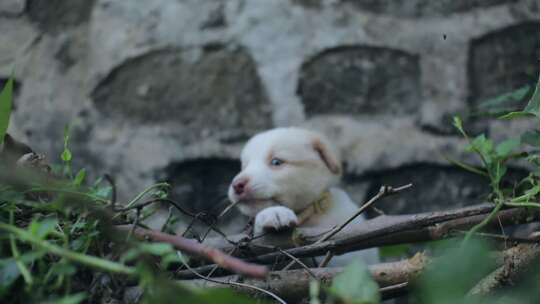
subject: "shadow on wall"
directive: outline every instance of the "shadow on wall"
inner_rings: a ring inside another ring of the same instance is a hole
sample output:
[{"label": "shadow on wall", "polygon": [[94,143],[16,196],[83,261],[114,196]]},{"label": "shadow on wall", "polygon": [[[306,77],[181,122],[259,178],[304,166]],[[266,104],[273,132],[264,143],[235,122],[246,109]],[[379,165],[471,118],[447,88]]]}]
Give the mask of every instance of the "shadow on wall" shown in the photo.
[{"label": "shadow on wall", "polygon": [[[240,165],[239,161],[235,160],[215,158],[207,158],[205,159],[197,159],[171,164],[164,170],[165,180],[171,184],[172,188],[170,195],[172,199],[178,202],[189,211],[195,214],[199,214],[211,220],[218,216],[229,203],[227,196],[227,191],[230,183],[234,177],[240,170]],[[219,227],[226,232],[232,233],[241,231],[243,227],[247,224],[247,220],[236,208],[232,208],[219,222]],[[205,225],[196,224],[193,229],[194,233],[199,234],[206,232]],[[182,222],[181,227],[189,224],[192,219],[186,216],[177,213]]]},{"label": "shadow on wall", "polygon": [[[490,193],[489,180],[484,177],[457,167],[425,163],[417,163],[389,170],[367,173],[361,176],[348,175],[343,179],[347,189],[355,201],[360,204],[376,194],[382,185],[399,186],[412,183],[413,187],[396,195],[384,198],[375,204],[376,208],[388,215],[409,214],[434,211],[447,210],[486,202]],[[526,176],[528,171],[518,168],[510,168],[502,185],[512,185]],[[368,211],[368,217],[375,217],[380,214],[372,209]],[[359,192],[355,189],[366,189]]]},{"label": "shadow on wall", "polygon": [[250,129],[261,130],[271,127],[271,111],[266,93],[257,75],[255,64],[247,53],[243,49],[231,50],[216,45],[205,47],[202,53],[188,49],[161,49],[129,60],[112,71],[97,87],[91,95],[102,114],[120,120],[126,119],[135,124],[158,125],[166,123],[173,123],[188,130],[185,137],[191,136],[195,139],[228,130],[245,130]]},{"label": "shadow on wall", "polygon": [[26,11],[31,21],[35,23],[41,29],[46,32],[50,32],[55,33],[64,31],[66,27],[75,26],[86,22],[89,20],[92,9],[96,0],[71,0],[67,1],[63,0],[27,0]]},{"label": "shadow on wall", "polygon": [[302,65],[297,93],[302,99],[307,116],[335,114],[358,115],[384,114],[399,115],[414,115],[418,109],[418,102],[421,98],[419,57],[402,51],[385,48],[361,46],[347,46],[327,50],[310,59]]},{"label": "shadow on wall", "polygon": [[[516,89],[526,84],[536,84],[540,70],[540,22],[527,22],[506,28],[488,34],[472,41],[469,50],[468,74],[470,75],[469,86],[469,101],[474,108],[482,101]],[[520,108],[524,107],[525,103],[515,105]]]},{"label": "shadow on wall", "polygon": [[[386,14],[395,16],[408,18],[429,17],[435,17],[446,16],[450,14],[465,12],[472,9],[492,7],[497,5],[517,2],[517,0],[469,0],[465,1],[447,0],[439,0],[435,1],[429,0],[412,0],[404,1],[382,0],[341,0],[342,2],[352,4],[360,9],[379,14]],[[311,0],[303,0],[303,2],[307,2]],[[302,2],[302,0],[295,0],[298,2]]]}]

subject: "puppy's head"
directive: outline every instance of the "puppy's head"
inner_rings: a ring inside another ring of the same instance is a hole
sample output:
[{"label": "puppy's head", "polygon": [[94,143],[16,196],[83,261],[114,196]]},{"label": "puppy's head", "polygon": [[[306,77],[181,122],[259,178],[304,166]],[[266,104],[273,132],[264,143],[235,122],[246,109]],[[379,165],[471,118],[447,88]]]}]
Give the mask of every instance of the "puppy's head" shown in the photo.
[{"label": "puppy's head", "polygon": [[314,132],[297,128],[277,128],[259,134],[250,139],[242,151],[241,156],[242,170],[232,181],[228,193],[229,199],[236,204],[244,214],[253,216],[261,210],[270,206],[283,205],[295,211],[302,210],[319,197],[324,191],[337,182],[341,174],[341,166],[337,154],[324,136]]}]

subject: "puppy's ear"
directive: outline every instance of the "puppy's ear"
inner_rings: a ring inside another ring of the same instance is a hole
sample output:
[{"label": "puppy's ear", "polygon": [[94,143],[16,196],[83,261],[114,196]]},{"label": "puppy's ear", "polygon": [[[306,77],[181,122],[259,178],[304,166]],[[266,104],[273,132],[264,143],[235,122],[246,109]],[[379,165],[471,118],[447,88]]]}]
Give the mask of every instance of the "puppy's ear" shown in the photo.
[{"label": "puppy's ear", "polygon": [[313,149],[317,152],[319,156],[326,166],[332,173],[336,175],[340,175],[342,171],[341,165],[336,153],[332,150],[330,148],[326,140],[319,138],[315,138],[312,142]]}]

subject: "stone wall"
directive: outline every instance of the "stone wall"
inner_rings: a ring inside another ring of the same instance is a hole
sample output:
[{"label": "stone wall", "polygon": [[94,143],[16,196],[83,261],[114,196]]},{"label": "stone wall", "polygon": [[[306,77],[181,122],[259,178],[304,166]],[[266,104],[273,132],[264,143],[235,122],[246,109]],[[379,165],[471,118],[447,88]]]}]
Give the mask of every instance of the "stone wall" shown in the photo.
[{"label": "stone wall", "polygon": [[[536,0],[407,0],[204,0],[1,0],[0,8],[0,82],[4,81],[15,67],[16,83],[15,110],[10,131],[57,162],[64,124],[73,125],[72,144],[76,165],[88,167],[98,174],[108,172],[116,175],[123,198],[160,179],[170,180],[174,186],[173,194],[196,212],[218,206],[230,179],[238,169],[238,153],[245,140],[258,131],[276,126],[301,125],[317,129],[332,137],[340,149],[347,168],[344,183],[356,201],[361,201],[382,183],[398,184],[413,182],[416,189],[379,206],[389,213],[425,211],[477,202],[483,199],[487,191],[486,182],[478,177],[449,166],[443,155],[467,160],[462,152],[463,142],[449,124],[453,114],[475,111],[481,101],[534,81],[540,71],[540,3]],[[465,126],[498,138],[519,133],[530,125],[529,121],[502,123],[469,118]]]}]

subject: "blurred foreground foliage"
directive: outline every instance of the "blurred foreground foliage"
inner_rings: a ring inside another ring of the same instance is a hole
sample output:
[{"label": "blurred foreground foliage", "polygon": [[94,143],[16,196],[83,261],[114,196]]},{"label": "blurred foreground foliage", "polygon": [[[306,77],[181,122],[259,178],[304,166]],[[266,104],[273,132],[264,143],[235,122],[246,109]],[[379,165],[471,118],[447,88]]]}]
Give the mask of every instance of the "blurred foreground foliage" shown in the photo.
[{"label": "blurred foreground foliage", "polygon": [[[253,303],[257,301],[238,294],[229,289],[193,289],[182,285],[172,279],[171,265],[179,265],[181,257],[169,244],[136,241],[129,235],[121,234],[112,229],[113,224],[132,223],[135,209],[115,213],[111,207],[112,186],[103,179],[88,181],[84,168],[73,173],[71,163],[73,156],[69,148],[69,128],[65,128],[64,148],[60,156],[61,163],[50,168],[28,168],[15,163],[16,158],[8,156],[7,143],[0,145],[0,303],[88,303],[123,302],[128,288],[138,286],[141,293],[134,296],[133,301],[145,303],[166,303],[181,300],[185,303]],[[9,138],[6,134],[11,110],[12,80],[9,80],[0,94],[0,139]],[[162,183],[151,186],[138,194],[127,204],[134,205],[143,198],[162,197],[167,195],[168,185]]]}]

